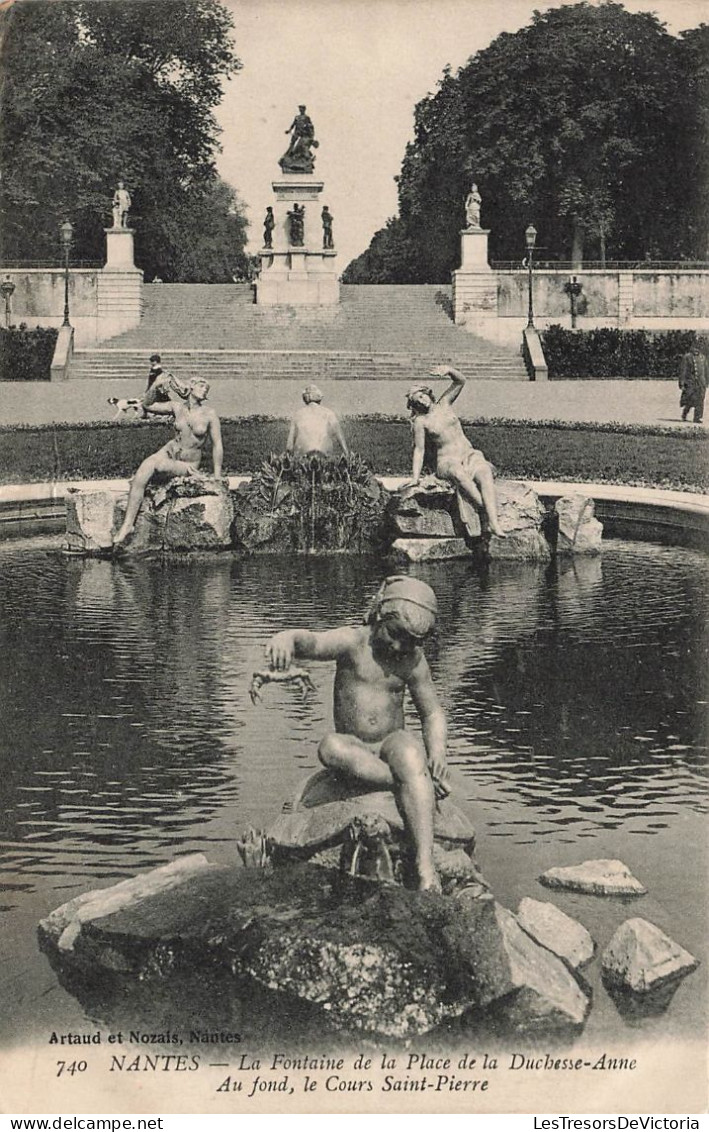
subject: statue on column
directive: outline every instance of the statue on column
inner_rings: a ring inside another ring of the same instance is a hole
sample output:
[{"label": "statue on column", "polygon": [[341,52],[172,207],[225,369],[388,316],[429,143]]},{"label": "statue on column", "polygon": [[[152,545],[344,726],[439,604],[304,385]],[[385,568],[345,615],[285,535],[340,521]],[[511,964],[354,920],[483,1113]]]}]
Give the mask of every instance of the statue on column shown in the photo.
[{"label": "statue on column", "polygon": [[313,122],[307,114],[305,105],[299,105],[298,112],[291,124],[285,132],[291,134],[289,146],[286,152],[279,161],[283,173],[310,173],[314,170],[315,157],[311,150],[318,147],[319,143],[315,139]]},{"label": "statue on column", "polygon": [[289,242],[291,246],[300,247],[304,246],[304,220],[305,206],[295,203],[292,210],[288,212],[289,226]]},{"label": "statue on column", "polygon": [[334,218],[326,204],[322,210],[321,215],[323,230],[323,249],[334,249],[334,244],[332,227]]},{"label": "statue on column", "polygon": [[263,237],[263,246],[268,249],[272,249],[272,234],[275,227],[275,220],[272,206],[267,206],[266,213],[264,220]]},{"label": "statue on column", "polygon": [[467,230],[480,230],[481,195],[475,182],[473,182],[465,201],[466,220]]},{"label": "statue on column", "polygon": [[118,186],[114,193],[112,204],[113,220],[113,228],[127,228],[128,224],[127,221],[128,213],[131,207],[131,198],[129,193],[125,187],[123,181],[119,179]]}]

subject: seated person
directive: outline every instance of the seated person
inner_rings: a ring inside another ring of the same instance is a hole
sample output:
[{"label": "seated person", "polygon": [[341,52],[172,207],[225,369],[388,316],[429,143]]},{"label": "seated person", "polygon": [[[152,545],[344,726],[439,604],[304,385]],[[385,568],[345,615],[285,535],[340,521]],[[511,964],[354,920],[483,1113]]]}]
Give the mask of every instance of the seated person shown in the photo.
[{"label": "seated person", "polygon": [[304,406],[293,415],[285,450],[300,455],[315,452],[332,457],[338,445],[344,455],[348,455],[348,448],[338,419],[335,413],[321,404],[323,394],[316,385],[310,384],[302,391]]},{"label": "seated person", "polygon": [[[322,739],[317,753],[324,766],[375,789],[393,790],[413,849],[419,889],[441,888],[433,860],[433,827],[436,799],[450,794],[449,775],[446,759],[447,728],[445,715],[434,686],[422,646],[436,624],[437,604],[435,593],[426,583],[405,575],[388,576],[375,596],[362,627],[342,627],[319,633],[297,628],[276,633],[265,649],[273,669],[286,670],[295,657],[336,661],[333,714],[335,729]],[[408,689],[419,716],[423,733],[423,745],[418,737],[405,729],[404,696]]]},{"label": "seated person", "polygon": [[[426,437],[430,438],[436,451],[438,477],[451,483],[459,491],[459,498],[464,505],[470,502],[485,511],[490,531],[501,539],[506,536],[499,523],[496,494],[492,468],[481,451],[473,448],[466,436],[452,405],[463,389],[466,379],[460,372],[448,366],[440,366],[431,371],[432,377],[450,377],[451,383],[437,399],[432,388],[425,384],[412,387],[407,395],[407,406],[412,413],[414,441],[412,476],[414,485],[419,482],[423,468]],[[465,505],[461,509],[461,518],[466,522]]]},{"label": "seated person", "polygon": [[146,488],[155,475],[174,476],[201,476],[199,470],[206,441],[210,439],[215,479],[222,475],[223,450],[219,418],[215,410],[205,405],[210,386],[204,379],[194,379],[187,385],[181,385],[187,394],[184,400],[174,391],[174,399],[166,403],[150,399],[159,382],[154,383],[140,404],[149,412],[157,414],[173,414],[176,436],[157,452],[142,462],[131,482],[124,521],[113,540],[113,547],[120,547],[133,531]]},{"label": "seated person", "polygon": [[156,353],[155,353],[150,356],[150,367],[147,381],[146,392],[149,390],[154,383],[164,372],[161,365],[161,355]]}]

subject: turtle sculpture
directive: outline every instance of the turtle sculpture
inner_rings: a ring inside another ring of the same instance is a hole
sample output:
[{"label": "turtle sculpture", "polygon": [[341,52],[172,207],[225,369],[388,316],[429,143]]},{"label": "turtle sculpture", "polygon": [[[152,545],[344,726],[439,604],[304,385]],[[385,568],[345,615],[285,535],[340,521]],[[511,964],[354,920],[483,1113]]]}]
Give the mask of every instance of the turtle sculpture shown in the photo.
[{"label": "turtle sculpture", "polygon": [[[266,833],[249,829],[237,844],[243,863],[251,867],[305,860],[339,869],[344,873],[371,878],[382,883],[409,883],[413,881],[413,871],[408,861],[407,842],[403,820],[392,792],[373,789],[329,770],[321,770],[309,776],[301,785],[294,798],[285,802],[281,814]],[[474,898],[488,893],[488,887],[474,861],[475,834],[472,824],[449,797],[437,801],[434,817],[434,859],[445,891],[456,890]],[[254,673],[250,692],[253,703],[261,698],[261,688],[270,682],[291,683],[305,696],[314,687],[306,669],[292,667],[284,673],[268,670]]]},{"label": "turtle sculpture", "polygon": [[[270,860],[275,864],[295,860],[307,860],[324,865],[337,866],[345,873],[373,878],[383,883],[408,883],[413,880],[413,870],[409,864],[404,824],[392,791],[371,790],[330,770],[321,770],[311,775],[301,786],[292,802],[286,802],[280,815],[265,835]],[[456,804],[447,798],[438,801],[434,817],[434,859],[445,889],[487,887],[473,859],[475,835],[472,825]]]}]

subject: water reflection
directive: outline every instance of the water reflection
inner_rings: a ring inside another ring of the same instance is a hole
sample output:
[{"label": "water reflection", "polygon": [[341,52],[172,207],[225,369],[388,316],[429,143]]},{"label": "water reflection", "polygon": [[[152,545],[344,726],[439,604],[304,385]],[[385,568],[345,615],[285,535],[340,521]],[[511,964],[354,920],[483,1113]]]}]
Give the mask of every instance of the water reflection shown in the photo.
[{"label": "water reflection", "polygon": [[[662,825],[684,803],[704,808],[703,774],[706,751],[706,704],[701,696],[706,670],[706,634],[696,620],[706,601],[701,576],[670,571],[671,558],[649,557],[642,546],[623,556],[524,568],[501,565],[476,587],[461,577],[444,610],[436,668],[447,695],[454,759],[477,782],[507,783],[510,791],[558,823],[610,826],[640,817],[647,832]],[[559,815],[559,805],[574,802],[573,812]]]},{"label": "water reflection", "polygon": [[[317,767],[317,740],[330,723],[333,665],[311,664],[318,692],[305,703],[286,685],[268,686],[262,707],[252,708],[246,695],[251,673],[263,664],[263,646],[273,632],[291,624],[320,629],[358,620],[385,572],[377,561],[334,558],[237,561],[229,557],[166,562],[81,562],[49,556],[34,546],[0,547],[1,818],[3,906],[25,926],[15,935],[18,954],[27,951],[27,925],[76,892],[160,864],[180,853],[204,850],[214,859],[234,859],[234,834],[248,824],[265,825],[306,772]],[[543,566],[496,564],[482,577],[466,562],[417,569],[439,594],[440,625],[427,653],[449,717],[450,755],[463,803],[470,805],[500,898],[519,898],[547,864],[573,863],[587,856],[624,856],[628,864],[652,867],[674,911],[685,917],[683,944],[694,951],[702,934],[695,879],[683,876],[682,853],[704,851],[692,817],[705,809],[707,631],[704,622],[709,586],[706,558],[692,552],[611,542],[601,558]]]}]

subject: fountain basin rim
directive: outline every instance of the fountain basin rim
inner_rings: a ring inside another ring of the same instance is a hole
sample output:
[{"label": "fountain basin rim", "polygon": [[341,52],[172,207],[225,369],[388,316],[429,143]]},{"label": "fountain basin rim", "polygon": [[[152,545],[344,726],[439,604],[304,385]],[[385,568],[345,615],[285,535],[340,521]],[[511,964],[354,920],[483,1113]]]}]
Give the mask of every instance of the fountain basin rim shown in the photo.
[{"label": "fountain basin rim", "polygon": [[[632,524],[635,517],[646,525],[657,521],[671,544],[686,545],[685,532],[693,535],[692,544],[709,550],[709,495],[647,487],[568,481],[543,481],[520,478],[518,482],[523,482],[545,501],[551,503],[563,496],[578,494],[593,498],[597,506],[598,517],[606,524],[611,520],[611,528],[608,532],[613,538],[612,519],[627,520]],[[58,523],[64,517],[64,500],[71,491],[109,491],[124,495],[130,486],[127,479],[44,482],[12,485],[0,485],[0,540],[46,532],[48,523]],[[408,481],[409,477],[377,476],[386,489],[392,491]],[[250,480],[250,475],[233,475],[226,478],[232,491]],[[631,530],[627,537],[642,537]]]},{"label": "fountain basin rim", "polygon": [[[659,504],[698,514],[709,515],[709,495],[656,488],[581,481],[554,481],[532,480],[521,477],[509,477],[525,484],[542,497],[559,497],[571,494],[582,494],[598,499],[655,504]],[[16,502],[42,502],[48,500],[63,500],[69,492],[78,490],[128,492],[130,479],[111,479],[43,482],[24,484],[0,485],[0,505]],[[376,477],[386,489],[392,491],[410,481],[410,477],[381,475]],[[251,475],[233,475],[227,477],[230,489],[234,490],[251,479]]]}]

